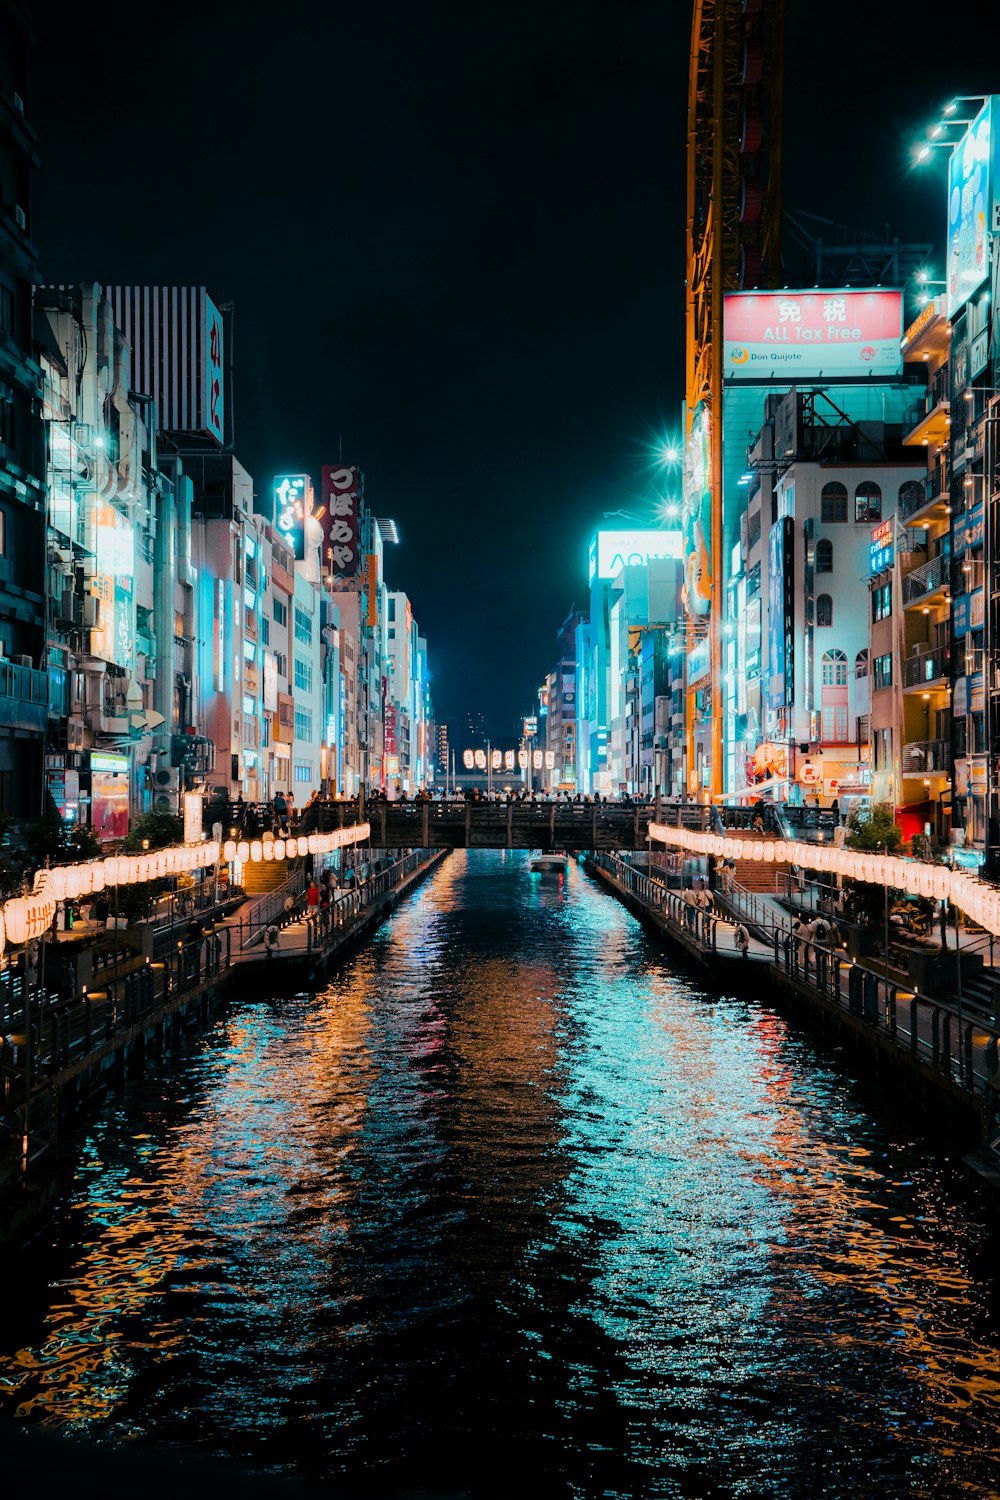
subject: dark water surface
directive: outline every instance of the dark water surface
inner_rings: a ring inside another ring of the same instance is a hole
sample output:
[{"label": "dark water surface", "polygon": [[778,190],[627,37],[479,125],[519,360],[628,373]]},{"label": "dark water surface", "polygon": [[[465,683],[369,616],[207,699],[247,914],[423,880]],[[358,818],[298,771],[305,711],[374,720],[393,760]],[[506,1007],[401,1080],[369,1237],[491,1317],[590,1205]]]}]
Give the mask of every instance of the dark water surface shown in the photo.
[{"label": "dark water surface", "polygon": [[73,1189],[44,1243],[22,1260],[0,1317],[0,1412],[118,1442],[141,1436],[294,1474],[334,1476],[372,1493],[433,1486],[474,1494],[700,1497],[992,1496],[1000,1493],[1000,1319],[993,1292],[996,1242],[954,1168],[866,1109],[867,1096],[767,1005],[705,993],[575,867],[564,881],[529,875],[525,854],[458,854],[451,858],[318,995],[238,1002],[162,1072],[109,1101],[83,1139]]}]

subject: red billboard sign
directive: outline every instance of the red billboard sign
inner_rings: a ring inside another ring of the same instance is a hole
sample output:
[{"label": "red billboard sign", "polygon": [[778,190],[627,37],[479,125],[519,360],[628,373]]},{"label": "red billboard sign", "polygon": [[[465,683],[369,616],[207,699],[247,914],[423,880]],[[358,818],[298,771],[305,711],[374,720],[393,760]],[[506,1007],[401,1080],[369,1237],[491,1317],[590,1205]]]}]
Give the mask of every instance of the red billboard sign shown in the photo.
[{"label": "red billboard sign", "polygon": [[780,379],[785,382],[832,377],[864,379],[896,377],[901,370],[902,294],[897,291],[830,289],[812,289],[805,291],[750,292],[727,294],[724,300],[724,376],[726,380]]},{"label": "red billboard sign", "polygon": [[350,577],[356,575],[360,567],[360,536],[362,493],[362,475],[356,467],[325,465],[322,470],[322,504],[317,516],[323,531],[322,557],[324,569],[337,577]]}]

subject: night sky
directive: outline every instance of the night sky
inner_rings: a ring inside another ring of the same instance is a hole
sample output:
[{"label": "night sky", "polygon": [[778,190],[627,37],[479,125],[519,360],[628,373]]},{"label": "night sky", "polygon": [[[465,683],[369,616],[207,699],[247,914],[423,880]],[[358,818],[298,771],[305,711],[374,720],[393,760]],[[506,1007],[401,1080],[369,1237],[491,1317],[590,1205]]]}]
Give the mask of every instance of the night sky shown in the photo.
[{"label": "night sky", "polygon": [[[387,555],[389,586],[406,589],[430,648],[436,708],[457,735],[468,711],[483,713],[493,739],[510,738],[554,658],[556,629],[572,604],[586,602],[586,540],[605,510],[645,515],[669,486],[652,453],[662,436],[679,433],[683,389],[684,165],[690,5],[673,1],[495,6],[347,4],[47,4],[40,0],[32,120],[41,137],[42,167],[34,186],[35,230],[46,280],[206,285],[216,301],[235,303],[236,452],[264,495],[275,471],[311,471],[340,456],[363,467],[371,508],[398,521],[402,544]],[[943,156],[918,175],[910,169],[910,143],[950,95],[997,85],[997,77],[970,76],[967,47],[943,35],[941,10],[897,0],[846,0],[834,7],[788,0],[785,204],[941,247]],[[996,36],[994,7],[982,0],[961,9],[964,38]]]}]

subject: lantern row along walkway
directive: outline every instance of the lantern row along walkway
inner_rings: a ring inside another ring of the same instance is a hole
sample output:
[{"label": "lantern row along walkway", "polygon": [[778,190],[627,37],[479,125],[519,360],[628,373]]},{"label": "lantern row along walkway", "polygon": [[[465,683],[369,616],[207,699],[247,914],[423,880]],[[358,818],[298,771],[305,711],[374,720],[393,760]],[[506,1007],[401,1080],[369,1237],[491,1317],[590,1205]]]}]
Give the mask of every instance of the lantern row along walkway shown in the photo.
[{"label": "lantern row along walkway", "polygon": [[63,866],[47,867],[35,873],[31,894],[6,901],[0,909],[0,957],[6,944],[19,945],[43,937],[51,927],[58,902],[97,894],[112,887],[131,885],[213,867],[222,859],[243,863],[329,853],[341,847],[365,841],[371,832],[368,823],[361,823],[333,831],[280,840],[228,841],[224,845],[213,839],[180,846],[174,846],[141,855],[121,855]]},{"label": "lantern row along walkway", "polygon": [[[996,1139],[1000,1114],[1000,1029],[995,1018],[969,1012],[958,995],[949,998],[924,996],[885,969],[882,974],[833,948],[791,934],[791,914],[782,922],[777,902],[765,902],[745,891],[715,893],[717,902],[730,908],[732,917],[701,909],[655,878],[614,856],[599,853],[587,857],[586,868],[648,924],[702,968],[714,988],[733,986],[763,1001],[789,1001],[838,1044],[849,1046],[882,1077],[896,1074],[895,1102],[933,1102],[944,1110],[965,1140],[977,1148],[964,1160],[976,1178],[1000,1194],[1000,1155],[988,1144]],[[734,941],[735,921],[741,921],[752,934],[746,958],[737,955]],[[703,850],[700,844],[683,846],[698,854],[716,852],[714,844]],[[718,851],[723,857],[740,859],[740,853]]]},{"label": "lantern row along walkway", "polygon": [[[34,960],[9,966],[0,975],[0,1242],[22,1231],[59,1189],[58,1144],[62,1127],[101,1085],[141,1070],[148,1059],[177,1044],[188,1024],[201,1024],[233,989],[288,993],[290,984],[321,982],[324,966],[347,946],[363,938],[446,854],[442,851],[411,851],[352,888],[338,890],[327,907],[310,912],[304,902],[305,860],[279,891],[283,907],[285,894],[299,892],[291,913],[273,914],[280,927],[273,956],[267,957],[261,902],[248,901],[229,918],[211,922],[199,937],[160,945],[157,957],[141,956],[125,937],[95,972],[92,985],[70,993],[56,992],[46,983],[46,942],[41,942]],[[306,846],[302,854],[321,853]]]}]

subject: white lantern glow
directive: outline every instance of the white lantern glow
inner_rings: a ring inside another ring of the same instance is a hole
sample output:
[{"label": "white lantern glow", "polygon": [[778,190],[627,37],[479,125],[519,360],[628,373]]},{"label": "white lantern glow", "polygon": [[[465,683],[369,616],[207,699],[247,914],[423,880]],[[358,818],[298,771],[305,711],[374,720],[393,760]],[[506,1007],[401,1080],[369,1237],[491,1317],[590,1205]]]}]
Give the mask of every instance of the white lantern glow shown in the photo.
[{"label": "white lantern glow", "polygon": [[225,842],[223,848],[224,859],[229,863],[237,857],[237,844],[231,839]]},{"label": "white lantern glow", "polygon": [[250,857],[253,862],[260,862],[263,856],[263,848],[261,840],[253,840],[250,844]]},{"label": "white lantern glow", "polygon": [[286,856],[286,848],[285,841],[277,838],[274,842],[274,858],[279,861],[284,860]]},{"label": "white lantern glow", "polygon": [[49,888],[55,900],[63,900],[66,896],[66,872],[64,868],[58,867],[49,871]]},{"label": "white lantern glow", "polygon": [[250,853],[249,843],[245,840],[238,842],[237,849],[237,857],[241,863],[247,863],[249,859]]}]

